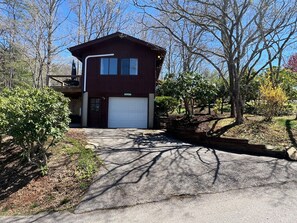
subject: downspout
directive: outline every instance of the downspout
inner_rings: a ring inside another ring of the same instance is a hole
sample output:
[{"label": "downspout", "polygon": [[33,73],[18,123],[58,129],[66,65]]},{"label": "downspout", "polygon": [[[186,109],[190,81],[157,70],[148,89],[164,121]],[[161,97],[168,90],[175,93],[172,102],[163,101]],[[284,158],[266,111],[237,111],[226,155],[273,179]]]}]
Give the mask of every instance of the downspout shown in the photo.
[{"label": "downspout", "polygon": [[87,60],[90,58],[103,57],[114,56],[114,54],[100,54],[96,55],[90,55],[85,58],[84,67],[84,83],[83,92],[86,92],[86,85],[87,69]]},{"label": "downspout", "polygon": [[88,116],[87,118],[88,110],[88,95],[86,81],[87,83],[87,63],[89,58],[94,58],[99,57],[97,58],[103,57],[114,56],[114,54],[100,54],[96,55],[90,55],[85,58],[84,63],[84,73],[83,78],[84,76],[83,94],[82,112],[82,127],[87,127],[87,122]]}]

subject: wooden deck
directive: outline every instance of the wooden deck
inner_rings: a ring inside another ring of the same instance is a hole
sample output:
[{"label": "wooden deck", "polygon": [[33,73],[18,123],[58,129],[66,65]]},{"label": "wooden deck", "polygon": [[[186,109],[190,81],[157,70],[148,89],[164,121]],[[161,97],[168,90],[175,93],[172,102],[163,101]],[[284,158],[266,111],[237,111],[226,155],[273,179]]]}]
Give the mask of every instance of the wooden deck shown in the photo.
[{"label": "wooden deck", "polygon": [[82,92],[81,79],[81,75],[72,76],[70,75],[49,75],[48,78],[48,86],[59,92],[66,93],[78,93]]}]

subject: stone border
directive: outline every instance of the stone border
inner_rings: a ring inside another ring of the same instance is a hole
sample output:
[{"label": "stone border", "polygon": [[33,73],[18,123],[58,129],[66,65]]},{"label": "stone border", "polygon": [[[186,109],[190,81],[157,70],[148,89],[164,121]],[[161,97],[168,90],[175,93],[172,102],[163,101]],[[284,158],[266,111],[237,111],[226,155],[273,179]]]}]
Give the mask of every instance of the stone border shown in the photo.
[{"label": "stone border", "polygon": [[[250,144],[248,140],[244,139],[226,138],[206,136],[208,135],[204,132],[197,133],[194,129],[172,128],[167,128],[167,133],[168,133],[181,140],[203,146],[209,147],[223,151],[232,152],[240,154],[244,154],[260,156],[265,156],[283,159],[293,160],[297,160],[297,153],[294,147],[295,152],[292,152],[292,148],[286,151],[276,151],[271,149],[271,146],[260,144]],[[288,151],[291,151],[292,156]]]}]

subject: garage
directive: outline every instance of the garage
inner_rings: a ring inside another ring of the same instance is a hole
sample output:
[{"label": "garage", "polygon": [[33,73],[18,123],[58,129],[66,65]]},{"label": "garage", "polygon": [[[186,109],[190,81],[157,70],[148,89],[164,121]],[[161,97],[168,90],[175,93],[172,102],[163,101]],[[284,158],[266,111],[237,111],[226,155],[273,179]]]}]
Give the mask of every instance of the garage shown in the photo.
[{"label": "garage", "polygon": [[147,128],[148,118],[148,98],[129,97],[110,97],[108,107],[108,128]]}]

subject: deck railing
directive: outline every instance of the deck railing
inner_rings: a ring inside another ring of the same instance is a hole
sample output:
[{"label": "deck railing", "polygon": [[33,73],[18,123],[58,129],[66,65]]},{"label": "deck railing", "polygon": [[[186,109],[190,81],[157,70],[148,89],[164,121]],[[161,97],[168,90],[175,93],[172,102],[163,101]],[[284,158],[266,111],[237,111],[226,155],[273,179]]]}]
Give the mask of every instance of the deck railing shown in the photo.
[{"label": "deck railing", "polygon": [[48,86],[51,87],[56,90],[62,92],[80,92],[81,90],[81,75],[72,76],[70,75],[48,75]]}]

